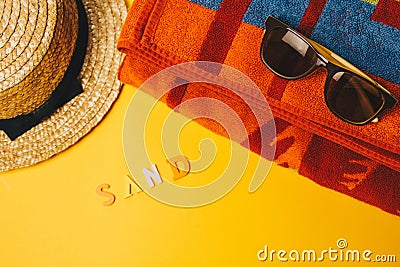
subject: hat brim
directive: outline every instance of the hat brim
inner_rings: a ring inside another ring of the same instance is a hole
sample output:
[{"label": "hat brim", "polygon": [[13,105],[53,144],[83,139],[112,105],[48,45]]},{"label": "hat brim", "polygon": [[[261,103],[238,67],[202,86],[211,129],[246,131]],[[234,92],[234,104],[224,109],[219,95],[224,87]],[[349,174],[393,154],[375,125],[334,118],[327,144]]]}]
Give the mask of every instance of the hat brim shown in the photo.
[{"label": "hat brim", "polygon": [[18,168],[30,166],[45,160],[61,152],[77,142],[101,121],[119,95],[121,84],[117,78],[118,69],[122,61],[122,54],[118,52],[116,48],[119,35],[127,13],[127,9],[124,0],[82,0],[87,15],[89,27],[88,46],[83,66],[79,76],[84,91],[60,108],[47,119],[43,121],[13,141],[2,131],[0,131],[0,172]]}]

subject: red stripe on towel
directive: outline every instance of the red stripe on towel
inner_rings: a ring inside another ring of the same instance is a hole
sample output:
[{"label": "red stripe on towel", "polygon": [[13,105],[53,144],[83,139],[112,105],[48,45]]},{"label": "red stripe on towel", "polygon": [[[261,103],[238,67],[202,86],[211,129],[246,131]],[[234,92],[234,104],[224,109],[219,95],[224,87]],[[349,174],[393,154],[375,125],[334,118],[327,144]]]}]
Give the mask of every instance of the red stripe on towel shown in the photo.
[{"label": "red stripe on towel", "polygon": [[[198,60],[203,61],[208,61],[222,63],[224,62],[227,55],[238,30],[242,23],[243,17],[247,10],[252,0],[223,0],[209,29],[206,38],[203,43],[200,51]],[[183,86],[176,90],[172,90],[168,95],[168,104],[171,108],[180,104],[186,92],[186,86]],[[219,70],[213,70],[218,74]]]},{"label": "red stripe on towel", "polygon": [[400,29],[400,2],[395,0],[380,0],[378,3],[376,8],[371,18],[371,19],[375,21],[384,23],[384,24],[396,27],[398,29]]}]

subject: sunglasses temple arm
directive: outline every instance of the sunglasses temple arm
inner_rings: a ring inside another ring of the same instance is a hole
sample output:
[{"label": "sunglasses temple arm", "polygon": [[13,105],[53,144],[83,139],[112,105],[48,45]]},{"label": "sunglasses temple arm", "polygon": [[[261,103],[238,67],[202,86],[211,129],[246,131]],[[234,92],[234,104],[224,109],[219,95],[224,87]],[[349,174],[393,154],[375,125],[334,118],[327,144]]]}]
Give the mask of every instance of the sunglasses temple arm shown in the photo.
[{"label": "sunglasses temple arm", "polygon": [[353,65],[335,53],[316,42],[305,37],[307,41],[309,41],[314,47],[322,56],[322,57],[327,61],[323,63],[331,62],[334,64],[344,68],[364,78],[372,83],[379,88],[384,91],[385,99],[390,105],[391,106],[393,106],[399,101],[397,97],[395,96],[389,91],[384,87]]},{"label": "sunglasses temple arm", "polygon": [[[355,66],[340,56],[323,46],[316,42],[305,37],[308,42],[310,42],[310,44],[314,46],[314,47],[320,54],[324,59],[326,64],[330,62],[345,69],[358,75],[369,81],[374,84],[380,87],[378,83],[372,79],[370,77],[360,70]],[[386,89],[383,90],[387,91]]]}]

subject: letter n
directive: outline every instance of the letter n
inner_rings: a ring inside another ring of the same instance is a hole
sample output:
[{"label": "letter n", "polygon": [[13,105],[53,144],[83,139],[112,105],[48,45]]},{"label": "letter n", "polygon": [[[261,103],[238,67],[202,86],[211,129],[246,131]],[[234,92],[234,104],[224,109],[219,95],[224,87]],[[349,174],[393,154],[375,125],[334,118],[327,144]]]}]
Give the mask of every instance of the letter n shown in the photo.
[{"label": "letter n", "polygon": [[156,165],[154,164],[152,164],[153,173],[151,170],[150,170],[146,168],[142,168],[144,169],[142,170],[150,187],[154,187],[155,185],[153,181],[154,181],[158,184],[160,184],[163,182]]}]

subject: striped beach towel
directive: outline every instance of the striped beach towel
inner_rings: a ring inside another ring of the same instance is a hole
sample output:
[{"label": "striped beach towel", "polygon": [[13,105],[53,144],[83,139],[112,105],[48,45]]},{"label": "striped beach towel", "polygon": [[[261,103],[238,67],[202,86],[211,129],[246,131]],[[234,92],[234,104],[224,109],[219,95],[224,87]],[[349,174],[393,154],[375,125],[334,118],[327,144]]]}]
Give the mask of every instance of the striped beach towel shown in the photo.
[{"label": "striped beach towel", "polygon": [[[277,133],[276,144],[277,148],[274,160],[283,166],[297,169],[299,173],[321,185],[343,193],[392,213],[400,216],[400,107],[398,106],[383,114],[379,123],[360,126],[349,125],[333,115],[326,106],[323,95],[326,71],[322,69],[305,78],[293,81],[284,80],[271,73],[261,62],[259,52],[266,16],[272,15],[346,59],[375,79],[396,95],[400,97],[400,2],[396,0],[285,0],[135,0],[122,31],[118,47],[126,56],[120,70],[119,77],[122,82],[138,86],[150,76],[167,67],[187,61],[213,61],[234,67],[248,76],[260,87],[274,114]],[[202,89],[201,85],[191,84],[178,87],[168,93],[162,100],[172,108],[187,100],[197,97],[212,97],[224,102],[233,108],[246,123],[246,128],[249,134],[243,144],[249,141],[251,151],[260,152],[260,126],[247,118],[246,107],[234,95],[218,94],[218,88],[213,91]],[[224,131],[216,124],[199,121],[206,127],[224,136]]]}]

